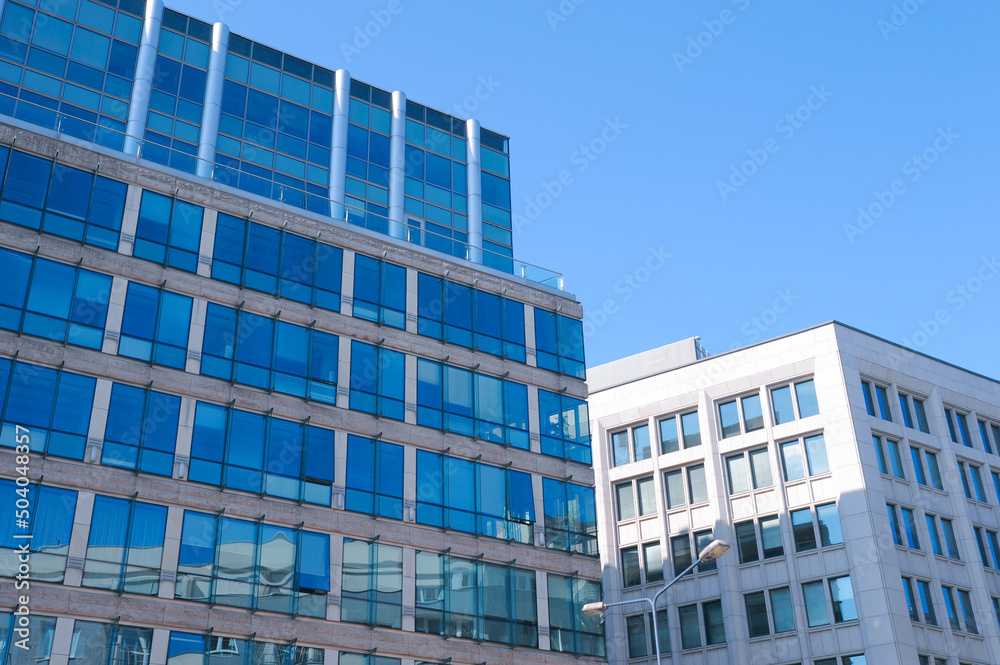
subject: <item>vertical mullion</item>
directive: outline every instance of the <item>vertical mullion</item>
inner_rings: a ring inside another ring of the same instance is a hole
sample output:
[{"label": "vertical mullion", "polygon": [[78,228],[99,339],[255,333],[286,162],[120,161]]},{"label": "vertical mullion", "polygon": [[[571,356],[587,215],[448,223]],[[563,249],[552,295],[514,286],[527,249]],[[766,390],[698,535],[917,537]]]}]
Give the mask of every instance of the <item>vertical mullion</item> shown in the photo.
[{"label": "vertical mullion", "polygon": [[48,182],[46,184],[46,191],[40,212],[40,217],[39,232],[44,231],[45,223],[45,219],[47,215],[49,199],[50,199],[52,193],[52,189],[51,185],[53,177],[54,169],[56,164],[55,160],[50,162]]},{"label": "vertical mullion", "polygon": [[241,263],[240,268],[240,287],[245,289],[246,285],[247,262],[248,264],[249,252],[250,228],[253,223],[244,218],[243,223],[243,229],[242,238],[243,242]]},{"label": "vertical mullion", "polygon": [[135,508],[135,498],[129,500],[129,509],[127,521],[127,529],[125,539],[122,561],[120,565],[120,582],[118,591],[120,592],[124,589],[127,570],[127,564],[132,540]]}]

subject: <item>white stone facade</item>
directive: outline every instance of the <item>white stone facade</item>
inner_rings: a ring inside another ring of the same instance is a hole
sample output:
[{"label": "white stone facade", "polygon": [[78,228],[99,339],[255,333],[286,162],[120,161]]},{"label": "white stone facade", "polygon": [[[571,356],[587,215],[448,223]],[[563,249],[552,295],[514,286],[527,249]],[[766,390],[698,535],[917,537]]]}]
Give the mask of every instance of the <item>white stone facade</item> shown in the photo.
[{"label": "white stone facade", "polygon": [[[677,663],[943,665],[1000,662],[1000,561],[994,556],[1000,519],[1000,427],[1000,383],[834,322],[715,356],[700,359],[693,339],[591,369],[588,377],[605,601],[610,602],[651,596],[684,567],[684,551],[720,537],[733,545],[715,570],[690,574],[663,595],[658,606],[666,610],[670,648],[660,645],[663,658]],[[610,608],[606,616],[609,659],[613,662],[656,662],[646,604]],[[696,411],[702,443],[663,454],[659,425],[665,419],[669,449],[670,416]],[[640,435],[630,434],[615,466],[614,435],[638,426]],[[782,398],[796,392],[795,383],[804,383],[794,412]],[[737,423],[721,421],[738,400]],[[648,426],[649,457],[643,443],[643,425]],[[809,405],[811,379],[818,413]],[[754,418],[757,398],[763,420]],[[656,574],[662,561],[664,582]],[[869,410],[863,386],[871,393]]]}]

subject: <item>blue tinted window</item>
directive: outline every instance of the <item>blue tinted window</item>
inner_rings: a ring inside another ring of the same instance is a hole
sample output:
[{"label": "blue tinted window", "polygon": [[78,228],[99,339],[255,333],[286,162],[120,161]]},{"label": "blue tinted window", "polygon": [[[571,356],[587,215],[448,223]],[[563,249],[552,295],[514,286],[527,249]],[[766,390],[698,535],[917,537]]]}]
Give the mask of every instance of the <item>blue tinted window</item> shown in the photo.
[{"label": "blue tinted window", "polygon": [[334,311],[339,311],[342,273],[342,249],[219,213],[218,218],[212,272],[214,278]]},{"label": "blue tinted window", "polygon": [[388,517],[398,520],[402,519],[403,454],[403,447],[398,445],[378,440],[372,440],[349,434],[348,439],[345,506],[347,510]]},{"label": "blue tinted window", "polygon": [[31,451],[79,460],[83,458],[90,421],[96,379],[64,371],[8,360],[0,360],[0,390],[4,390],[2,435],[0,435],[0,445],[11,447],[16,445],[17,425],[30,428],[29,441]]},{"label": "blue tinted window", "polygon": [[522,304],[497,295],[463,286],[418,272],[418,333],[430,337],[521,362],[525,361],[524,315]]},{"label": "blue tinted window", "polygon": [[585,375],[585,365],[582,321],[536,308],[534,312],[536,345],[538,366],[547,369],[583,379]]},{"label": "blue tinted window", "polygon": [[336,402],[336,394],[339,340],[338,336],[210,303],[207,310],[201,369],[201,374],[332,404]]},{"label": "blue tinted window", "polygon": [[[341,621],[401,629],[403,575],[402,570],[402,548],[382,544],[378,542],[367,542],[348,538],[344,540],[343,559],[341,611]],[[348,660],[342,653],[341,662],[347,665]]]},{"label": "blue tinted window", "polygon": [[529,544],[533,543],[534,510],[530,475],[520,472],[425,451],[417,451],[417,522],[425,524]]},{"label": "blue tinted window", "polygon": [[543,478],[543,490],[546,531],[546,547],[595,556],[598,554],[596,535],[596,512],[594,492],[593,488],[548,478]]},{"label": "blue tinted window", "polygon": [[326,611],[326,596],[329,590],[329,577],[318,572],[329,567],[329,537],[323,534],[189,511],[185,511],[177,570],[176,598],[229,606],[324,618]]},{"label": "blue tinted window", "polygon": [[180,397],[150,390],[115,383],[112,388],[101,464],[166,476],[172,476],[173,462],[180,408]]},{"label": "blue tinted window", "polygon": [[353,316],[378,323],[405,330],[406,308],[406,269],[400,266],[358,254],[355,259],[354,302]]},{"label": "blue tinted window", "polygon": [[529,449],[529,436],[527,427],[527,388],[523,385],[458,368],[418,358],[417,371],[417,420],[419,424],[496,443],[525,449]]},{"label": "blue tinted window", "polygon": [[[21,486],[12,481],[0,479],[0,507],[8,516],[25,509],[28,514],[24,522],[17,522],[13,519],[6,520],[0,527],[0,552],[5,559],[18,557],[16,553],[22,545],[27,545],[31,554],[31,579],[44,582],[62,583],[66,564],[76,507],[77,492],[48,486],[34,485]],[[23,498],[29,503],[27,509],[15,504]],[[4,570],[5,575],[13,576],[12,570]]]},{"label": "blue tinted window", "polygon": [[150,191],[143,191],[133,250],[133,255],[147,260],[177,268],[190,272],[196,272],[204,208]]},{"label": "blue tinted window", "polygon": [[352,340],[351,355],[350,408],[400,421],[404,420],[405,374],[405,355],[402,353]]},{"label": "blue tinted window", "polygon": [[95,349],[99,349],[101,345],[111,287],[112,277],[40,258],[32,258],[16,252],[0,249],[0,279],[10,286],[0,298],[0,327],[27,334]]},{"label": "blue tinted window", "polygon": [[95,499],[82,582],[82,586],[149,595],[157,595],[167,513],[167,507],[97,495]]},{"label": "blue tinted window", "polygon": [[189,480],[329,506],[333,479],[333,431],[215,405],[198,401],[192,440]]},{"label": "blue tinted window", "polygon": [[543,390],[539,390],[539,420],[541,435],[541,449],[543,453],[588,464],[591,464],[590,436],[587,403],[569,396],[556,394]]},{"label": "blue tinted window", "polygon": [[192,298],[132,282],[128,285],[118,352],[121,355],[179,369],[184,369],[190,323]]}]

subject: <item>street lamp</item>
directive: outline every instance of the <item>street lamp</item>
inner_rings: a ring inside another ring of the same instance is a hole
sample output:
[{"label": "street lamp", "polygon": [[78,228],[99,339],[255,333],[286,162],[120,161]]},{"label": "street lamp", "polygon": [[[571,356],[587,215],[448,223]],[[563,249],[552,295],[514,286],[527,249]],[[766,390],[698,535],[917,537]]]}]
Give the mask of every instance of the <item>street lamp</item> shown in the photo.
[{"label": "street lamp", "polygon": [[690,572],[698,565],[705,562],[717,559],[724,555],[732,547],[722,539],[716,539],[703,549],[696,560],[690,566],[656,592],[652,599],[645,597],[609,603],[601,601],[588,603],[583,606],[582,612],[588,616],[598,616],[604,613],[610,607],[638,602],[648,602],[651,608],[654,633],[654,642],[657,664],[662,665],[660,652],[658,627],[657,623],[656,602],[663,593],[679,580]]}]

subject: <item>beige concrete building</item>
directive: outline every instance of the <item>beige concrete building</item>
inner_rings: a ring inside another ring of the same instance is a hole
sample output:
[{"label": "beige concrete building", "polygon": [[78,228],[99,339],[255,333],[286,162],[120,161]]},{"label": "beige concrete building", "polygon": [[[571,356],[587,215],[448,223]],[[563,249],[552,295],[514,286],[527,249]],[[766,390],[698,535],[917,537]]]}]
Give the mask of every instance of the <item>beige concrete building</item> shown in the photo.
[{"label": "beige concrete building", "polygon": [[[1000,645],[1000,383],[835,322],[706,358],[694,338],[590,369],[589,384],[605,601],[651,597],[715,537],[728,541],[733,548],[714,564],[700,567],[665,593],[658,614],[662,657],[680,663],[762,663],[959,665],[998,662]],[[649,605],[638,603],[607,611],[608,658],[613,662],[655,662]]]}]

